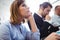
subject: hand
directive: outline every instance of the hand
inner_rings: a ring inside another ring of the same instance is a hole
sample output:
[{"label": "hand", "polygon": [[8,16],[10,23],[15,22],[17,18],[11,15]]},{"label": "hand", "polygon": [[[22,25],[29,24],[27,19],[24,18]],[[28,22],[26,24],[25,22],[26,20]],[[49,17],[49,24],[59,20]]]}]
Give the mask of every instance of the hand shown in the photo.
[{"label": "hand", "polygon": [[38,29],[35,22],[34,17],[33,17],[31,12],[30,11],[29,16],[26,17],[30,23],[32,31],[31,29],[32,32],[37,32],[38,30]]},{"label": "hand", "polygon": [[26,16],[25,18],[28,20],[32,17],[32,13],[30,11]]},{"label": "hand", "polygon": [[44,39],[46,40],[56,40],[60,39],[60,36],[53,32],[54,33],[52,33],[48,36]]},{"label": "hand", "polygon": [[34,18],[33,17],[31,12],[29,12],[27,17],[25,18],[28,19],[30,22],[30,19]]}]

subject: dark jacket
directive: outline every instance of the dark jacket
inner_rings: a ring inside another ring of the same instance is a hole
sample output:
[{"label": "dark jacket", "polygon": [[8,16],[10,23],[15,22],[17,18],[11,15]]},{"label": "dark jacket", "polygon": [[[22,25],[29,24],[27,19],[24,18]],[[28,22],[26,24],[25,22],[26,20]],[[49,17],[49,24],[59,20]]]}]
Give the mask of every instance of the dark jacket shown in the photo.
[{"label": "dark jacket", "polygon": [[[47,22],[42,19],[44,18],[42,18],[35,13],[34,16],[35,21],[38,28],[40,32],[40,38],[44,38],[48,36],[50,33],[55,32],[58,30],[58,27],[54,27],[50,24]],[[29,27],[30,27],[30,23],[28,21]],[[30,29],[31,29],[32,28],[30,28]]]}]

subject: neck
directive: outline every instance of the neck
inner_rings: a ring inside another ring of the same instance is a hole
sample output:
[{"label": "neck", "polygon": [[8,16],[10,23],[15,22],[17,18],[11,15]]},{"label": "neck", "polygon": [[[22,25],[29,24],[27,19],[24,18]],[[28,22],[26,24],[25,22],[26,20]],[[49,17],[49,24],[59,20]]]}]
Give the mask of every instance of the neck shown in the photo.
[{"label": "neck", "polygon": [[43,14],[41,10],[40,11],[39,9],[38,14],[42,16],[42,14]]},{"label": "neck", "polygon": [[23,18],[18,18],[18,22],[21,23],[23,20]]},{"label": "neck", "polygon": [[42,18],[45,18],[44,14],[43,16],[43,12],[44,11],[40,10],[38,12],[40,16],[41,14]]}]

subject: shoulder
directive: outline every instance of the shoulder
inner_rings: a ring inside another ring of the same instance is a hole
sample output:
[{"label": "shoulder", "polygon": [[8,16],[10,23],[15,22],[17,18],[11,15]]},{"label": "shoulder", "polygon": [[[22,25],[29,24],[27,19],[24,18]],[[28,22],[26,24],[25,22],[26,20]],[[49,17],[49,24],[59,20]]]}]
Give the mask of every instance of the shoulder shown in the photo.
[{"label": "shoulder", "polygon": [[8,21],[4,21],[6,22],[2,22],[1,25],[2,26],[9,26],[10,24],[10,22]]},{"label": "shoulder", "polygon": [[3,22],[0,26],[0,31],[4,31],[4,32],[9,30],[9,28],[8,28],[10,25],[9,21],[5,22]]},{"label": "shoulder", "polygon": [[0,39],[5,40],[10,40],[10,32],[9,27],[8,29],[9,23],[7,22],[5,22],[1,24],[0,29]]},{"label": "shoulder", "polygon": [[36,20],[40,20],[39,21],[43,19],[36,13],[34,15],[34,19]]}]

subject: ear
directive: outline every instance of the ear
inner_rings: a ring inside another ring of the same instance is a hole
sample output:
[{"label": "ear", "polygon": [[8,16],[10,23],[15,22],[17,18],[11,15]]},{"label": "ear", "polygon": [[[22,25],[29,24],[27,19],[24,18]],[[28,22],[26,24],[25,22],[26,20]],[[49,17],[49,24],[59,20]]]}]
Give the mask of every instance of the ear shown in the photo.
[{"label": "ear", "polygon": [[44,10],[44,7],[43,6],[39,7],[43,10]]}]

